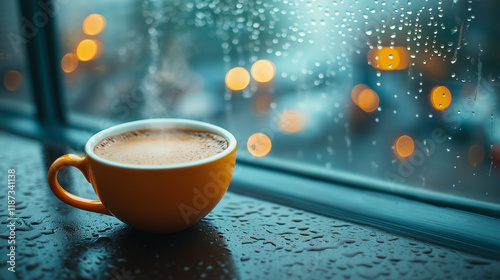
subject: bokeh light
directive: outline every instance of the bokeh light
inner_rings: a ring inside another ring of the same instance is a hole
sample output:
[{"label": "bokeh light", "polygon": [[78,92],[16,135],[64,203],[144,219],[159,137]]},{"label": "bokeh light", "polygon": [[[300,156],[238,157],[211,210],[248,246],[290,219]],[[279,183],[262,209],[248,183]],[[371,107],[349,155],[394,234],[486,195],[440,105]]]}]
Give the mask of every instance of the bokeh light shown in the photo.
[{"label": "bokeh light", "polygon": [[363,89],[359,94],[357,101],[357,105],[364,111],[368,113],[374,112],[378,107],[379,105],[379,98],[376,92],[368,88],[369,89]]},{"label": "bokeh light", "polygon": [[481,165],[483,162],[485,158],[485,151],[484,147],[480,145],[474,144],[469,149],[468,156],[469,164],[475,167]]},{"label": "bokeh light", "polygon": [[370,65],[374,68],[382,70],[402,70],[408,68],[410,61],[409,51],[402,47],[382,47],[380,48],[375,48],[370,50],[367,55],[367,59]]},{"label": "bokeh light", "polygon": [[19,72],[15,70],[9,70],[4,76],[3,82],[6,89],[10,91],[16,91],[20,86],[22,82],[22,74]]},{"label": "bokeh light", "polygon": [[84,21],[82,27],[85,34],[90,35],[96,35],[100,33],[106,26],[106,20],[103,15],[97,14],[92,14],[88,16],[87,16]]},{"label": "bokeh light", "polygon": [[415,146],[413,139],[410,136],[406,135],[401,135],[396,141],[394,145],[396,154],[401,157],[407,157],[411,155],[413,153]]},{"label": "bokeh light", "polygon": [[88,61],[95,58],[97,56],[99,49],[99,45],[96,40],[88,39],[83,39],[78,45],[76,50],[76,54],[79,60],[84,61]]},{"label": "bokeh light", "polygon": [[228,71],[225,77],[225,81],[226,85],[229,89],[237,91],[245,89],[249,84],[250,82],[250,75],[246,69],[242,67],[235,67]]},{"label": "bokeh light", "polygon": [[76,69],[78,65],[78,57],[75,55],[71,53],[66,53],[61,60],[61,66],[62,70],[66,73],[70,73],[76,70]]},{"label": "bokeh light", "polygon": [[437,86],[432,89],[430,96],[430,100],[432,105],[436,110],[440,110],[441,111],[446,109],[450,105],[452,100],[452,96],[450,91],[447,87],[443,86]]},{"label": "bokeh light", "polygon": [[253,78],[255,81],[263,83],[271,81],[274,77],[276,72],[274,64],[269,60],[265,59],[261,60],[259,60],[254,63],[251,68],[251,74]]},{"label": "bokeh light", "polygon": [[358,103],[359,96],[361,92],[362,91],[366,89],[370,89],[368,88],[370,87],[364,84],[359,84],[355,86],[354,86],[351,92],[351,96],[352,100],[355,104],[359,106]]},{"label": "bokeh light", "polygon": [[292,134],[301,131],[305,128],[306,124],[306,116],[302,113],[298,111],[294,110],[284,110],[278,119],[278,123],[277,124],[280,131],[287,134]]},{"label": "bokeh light", "polygon": [[266,135],[262,133],[256,133],[252,135],[248,138],[247,144],[247,148],[250,153],[251,154],[256,157],[261,157],[265,156],[270,152],[272,145],[270,138]]}]

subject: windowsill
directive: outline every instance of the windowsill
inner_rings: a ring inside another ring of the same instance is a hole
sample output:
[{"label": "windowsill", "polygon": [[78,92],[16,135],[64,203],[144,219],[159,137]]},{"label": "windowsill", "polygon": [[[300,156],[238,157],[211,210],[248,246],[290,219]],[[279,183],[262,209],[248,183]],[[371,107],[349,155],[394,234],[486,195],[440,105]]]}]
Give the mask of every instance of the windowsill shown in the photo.
[{"label": "windowsill", "polygon": [[[277,169],[265,168],[245,163],[239,160],[230,189],[231,191],[267,200],[340,219],[376,227],[392,232],[443,245],[460,250],[500,260],[500,242],[498,238],[500,227],[498,205],[486,205],[477,209],[487,209],[488,216],[451,208],[446,204],[442,206],[438,206],[398,196],[398,192],[391,194],[381,192],[376,188],[354,188],[346,186],[342,180],[337,183],[333,183],[312,172],[316,179],[303,175],[311,170],[306,170],[301,174],[294,174],[282,171],[287,168]],[[0,125],[0,129],[15,133],[30,138],[38,139],[51,146],[61,146],[61,143],[81,150],[87,139],[93,134],[90,130],[62,127],[54,127],[48,130],[40,125],[32,118],[21,118],[0,114],[3,121]],[[465,200],[463,205],[470,205],[470,201]],[[411,198],[422,196],[422,193],[418,193]]]},{"label": "windowsill", "polygon": [[[246,166],[240,163],[241,175],[233,178],[232,191],[295,207],[309,211],[344,220],[372,226],[396,233],[421,239],[457,249],[498,259],[500,250],[500,242],[498,238],[500,231],[500,222],[498,218],[478,214],[446,207],[438,206],[372,190],[355,188],[323,181],[316,180],[291,174],[250,166]],[[257,183],[254,178],[260,178]]]},{"label": "windowsill", "polygon": [[[232,192],[246,192],[256,196],[263,196],[266,189],[266,199],[280,200],[286,204],[369,223],[375,218],[383,218],[389,215],[384,209],[405,210],[402,205],[410,203],[416,219],[429,211],[435,216],[437,208],[395,197],[390,200],[372,191],[354,190],[341,186],[331,186],[339,198],[331,197],[311,180],[293,176],[294,185],[305,183],[308,192],[298,189],[290,193],[302,196],[300,201],[290,195],[283,197],[283,190],[293,189],[289,175],[239,164],[240,173],[231,184],[230,190],[215,209],[198,224],[182,232],[165,235],[154,235],[141,232],[128,227],[113,217],[87,212],[73,208],[60,201],[51,193],[46,180],[47,169],[53,160],[67,149],[46,146],[39,142],[0,132],[0,143],[5,149],[2,153],[2,170],[16,168],[16,212],[19,229],[16,233],[17,256],[16,275],[22,279],[53,278],[136,278],[147,279],[167,278],[180,279],[268,279],[289,278],[344,279],[370,278],[412,279],[433,278],[494,279],[500,277],[500,262],[416,240],[406,235],[415,231],[404,227],[402,217],[381,227],[390,228],[392,232],[347,222],[343,219],[327,217]],[[95,196],[91,187],[79,172],[63,169],[60,182],[76,194],[88,197]],[[473,221],[494,219],[464,212],[470,228],[486,226]],[[378,203],[390,203],[371,214],[363,210],[364,203]],[[438,212],[457,223],[461,222],[454,212],[440,208]],[[314,191],[320,191],[325,199],[320,205],[309,199]],[[488,228],[483,237],[476,236],[479,243],[498,229],[497,222],[495,227]],[[0,271],[0,279],[12,277],[5,264]],[[249,185],[250,179],[258,173],[262,181]],[[336,209],[325,207],[327,201],[338,203]],[[7,237],[6,226],[0,232],[3,241]],[[3,208],[0,212],[4,225],[7,215]],[[350,212],[337,210],[349,206]],[[440,235],[438,226],[433,234]],[[345,196],[355,191],[357,196]],[[427,220],[419,221],[422,225],[431,221]]]}]

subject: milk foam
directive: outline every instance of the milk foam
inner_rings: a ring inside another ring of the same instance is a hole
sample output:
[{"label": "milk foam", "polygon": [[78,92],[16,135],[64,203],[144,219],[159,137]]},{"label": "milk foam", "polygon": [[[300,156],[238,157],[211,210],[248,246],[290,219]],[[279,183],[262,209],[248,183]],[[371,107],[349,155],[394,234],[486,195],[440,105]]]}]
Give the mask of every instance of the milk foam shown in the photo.
[{"label": "milk foam", "polygon": [[168,165],[184,163],[200,160],[217,154],[228,148],[228,143],[225,138],[217,134],[209,132],[180,129],[145,129],[143,130],[131,131],[118,135],[108,137],[100,141],[94,148],[94,153],[100,157],[115,162],[136,165]]}]

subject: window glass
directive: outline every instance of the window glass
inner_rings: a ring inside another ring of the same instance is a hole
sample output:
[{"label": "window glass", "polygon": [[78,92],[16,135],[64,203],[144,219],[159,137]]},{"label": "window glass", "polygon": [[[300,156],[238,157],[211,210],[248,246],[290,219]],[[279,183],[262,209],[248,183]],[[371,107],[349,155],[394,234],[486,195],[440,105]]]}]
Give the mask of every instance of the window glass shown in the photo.
[{"label": "window glass", "polygon": [[21,22],[19,2],[15,1],[2,1],[0,4],[0,75],[1,82],[0,89],[0,110],[11,111],[27,114],[34,114],[35,108],[31,91],[30,74],[28,71],[26,47],[26,43],[29,39],[30,31],[26,31],[26,22],[30,21],[28,18]]},{"label": "window glass", "polygon": [[498,3],[494,1],[376,1],[368,3],[361,1],[93,1],[61,3],[57,26],[62,50],[60,57],[65,79],[65,95],[72,123],[94,121],[101,129],[112,123],[152,117],[182,117],[212,122],[229,129],[238,138],[240,159],[264,164],[293,165],[299,170],[305,168],[377,181],[389,189],[401,185],[500,204],[499,171],[500,153],[499,81],[500,71]]}]

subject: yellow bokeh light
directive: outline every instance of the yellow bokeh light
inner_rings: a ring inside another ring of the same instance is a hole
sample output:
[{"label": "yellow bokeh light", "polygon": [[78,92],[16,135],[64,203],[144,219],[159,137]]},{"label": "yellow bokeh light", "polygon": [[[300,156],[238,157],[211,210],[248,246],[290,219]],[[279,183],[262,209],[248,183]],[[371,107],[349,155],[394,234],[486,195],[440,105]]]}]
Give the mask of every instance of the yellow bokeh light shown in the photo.
[{"label": "yellow bokeh light", "polygon": [[92,14],[88,16],[87,16],[84,21],[82,27],[85,34],[90,35],[96,35],[100,33],[106,26],[106,20],[103,15],[97,14]]},{"label": "yellow bokeh light", "polygon": [[250,153],[251,154],[256,157],[261,157],[265,156],[270,152],[272,145],[270,138],[266,135],[262,133],[256,133],[252,135],[248,138],[247,144],[247,148]]},{"label": "yellow bokeh light", "polygon": [[376,92],[368,88],[369,89],[365,89],[360,92],[357,101],[357,105],[364,111],[368,113],[374,112],[378,107],[379,105],[379,98]]},{"label": "yellow bokeh light", "polygon": [[447,87],[443,86],[437,86],[432,89],[430,96],[430,100],[432,105],[436,110],[440,110],[440,111],[444,110],[450,106],[452,100],[452,96],[451,93]]},{"label": "yellow bokeh light", "polygon": [[276,72],[274,64],[269,60],[263,59],[264,60],[259,60],[254,63],[251,68],[251,75],[255,81],[263,83],[271,81],[274,77]]},{"label": "yellow bokeh light", "polygon": [[83,39],[78,45],[76,50],[76,54],[79,60],[83,61],[87,61],[95,58],[98,53],[99,49],[99,45],[96,40],[88,39]]},{"label": "yellow bokeh light", "polygon": [[384,70],[400,70],[408,68],[410,60],[408,50],[402,47],[384,47],[372,49],[368,52],[367,59],[371,66],[377,69]]},{"label": "yellow bokeh light", "polygon": [[305,128],[306,124],[306,118],[304,114],[298,111],[292,110],[286,110],[279,116],[277,124],[279,129],[284,133],[288,134],[292,134],[301,131]]},{"label": "yellow bokeh light", "polygon": [[15,70],[10,70],[4,75],[4,79],[3,80],[5,88],[10,91],[13,91],[17,90],[20,86],[22,82],[22,74],[19,72]]},{"label": "yellow bokeh light", "polygon": [[62,70],[66,73],[70,73],[76,70],[76,69],[78,65],[78,57],[75,55],[71,53],[66,53],[61,60],[61,66]]},{"label": "yellow bokeh light", "polygon": [[404,135],[399,137],[396,141],[394,145],[396,154],[401,157],[407,157],[411,155],[413,153],[415,146],[413,139],[409,136],[408,135]]},{"label": "yellow bokeh light", "polygon": [[245,89],[249,84],[250,82],[250,75],[246,69],[242,67],[235,67],[228,71],[225,77],[225,81],[226,85],[229,89],[237,91]]},{"label": "yellow bokeh light", "polygon": [[483,146],[475,144],[470,147],[468,154],[468,158],[470,165],[474,166],[474,167],[478,166],[482,164],[485,158],[485,150]]}]

